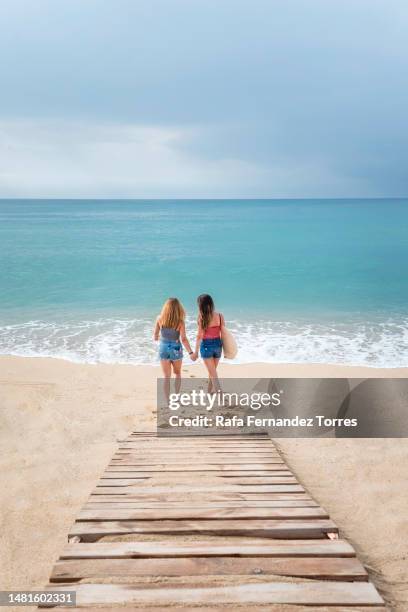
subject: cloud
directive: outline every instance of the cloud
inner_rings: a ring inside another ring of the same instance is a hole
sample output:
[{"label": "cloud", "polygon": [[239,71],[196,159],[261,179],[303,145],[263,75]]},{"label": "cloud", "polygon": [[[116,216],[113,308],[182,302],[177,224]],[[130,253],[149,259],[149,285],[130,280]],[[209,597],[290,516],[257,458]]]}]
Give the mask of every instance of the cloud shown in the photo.
[{"label": "cloud", "polygon": [[57,121],[14,121],[0,123],[0,197],[137,197],[141,198],[170,197],[211,197],[229,194],[237,195],[242,187],[258,186],[265,171],[255,164],[243,160],[226,157],[213,160],[191,153],[191,142],[198,137],[199,130],[194,128],[106,124],[91,124],[87,122]]},{"label": "cloud", "polygon": [[[175,126],[171,127],[73,121],[41,121],[15,120],[0,122],[0,197],[62,198],[170,198],[253,197],[291,197],[345,195],[351,190],[355,195],[367,190],[367,186],[356,180],[336,174],[323,159],[311,156],[296,157],[275,155],[272,160],[251,160],[229,154],[228,142],[229,132],[215,126]],[[209,154],[202,142],[217,141],[222,133],[224,144],[216,146],[223,154]]]},{"label": "cloud", "polygon": [[407,196],[408,186],[405,157],[408,144],[407,87],[408,46],[407,42],[408,4],[400,0],[313,0],[257,0],[251,4],[243,0],[149,1],[118,0],[114,2],[71,0],[3,0],[0,7],[0,78],[0,197],[300,197]]}]

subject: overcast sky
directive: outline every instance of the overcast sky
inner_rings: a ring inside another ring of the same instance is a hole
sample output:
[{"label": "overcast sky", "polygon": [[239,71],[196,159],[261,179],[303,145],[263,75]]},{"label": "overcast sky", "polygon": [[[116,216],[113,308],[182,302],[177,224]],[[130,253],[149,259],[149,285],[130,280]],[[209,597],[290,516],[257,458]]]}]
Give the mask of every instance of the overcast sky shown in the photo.
[{"label": "overcast sky", "polygon": [[408,1],[402,0],[0,0],[0,197],[297,197],[408,196]]}]

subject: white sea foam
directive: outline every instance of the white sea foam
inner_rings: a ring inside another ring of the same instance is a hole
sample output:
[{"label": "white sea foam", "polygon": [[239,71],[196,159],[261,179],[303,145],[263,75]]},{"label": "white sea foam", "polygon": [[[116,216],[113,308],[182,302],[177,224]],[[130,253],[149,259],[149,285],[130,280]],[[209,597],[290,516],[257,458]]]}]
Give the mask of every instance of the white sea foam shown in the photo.
[{"label": "white sea foam", "polygon": [[[236,337],[239,347],[239,354],[236,363],[260,362],[281,363],[329,363],[391,367],[408,366],[408,317],[380,322],[315,323],[257,320],[250,323],[244,323],[237,320],[229,323],[229,327]],[[9,325],[0,325],[0,354],[23,356],[44,356],[68,359],[75,362],[152,364],[157,362],[157,348],[152,340],[153,321],[149,319],[105,318],[105,319],[57,322],[48,322],[37,320]],[[186,326],[191,340],[195,337],[195,323],[191,319]]]}]

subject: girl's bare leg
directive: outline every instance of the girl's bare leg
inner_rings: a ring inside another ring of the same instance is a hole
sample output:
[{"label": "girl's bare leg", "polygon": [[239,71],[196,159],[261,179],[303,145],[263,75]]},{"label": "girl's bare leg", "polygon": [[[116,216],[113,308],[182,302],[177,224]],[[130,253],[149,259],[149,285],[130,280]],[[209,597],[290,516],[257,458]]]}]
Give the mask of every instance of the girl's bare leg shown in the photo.
[{"label": "girl's bare leg", "polygon": [[181,385],[181,377],[182,359],[177,360],[172,362],[173,369],[175,376],[175,391],[177,394],[180,393]]},{"label": "girl's bare leg", "polygon": [[210,358],[203,360],[208,372],[209,376],[209,393],[214,392],[221,390],[221,388],[217,373],[217,367],[220,359]]},{"label": "girl's bare leg", "polygon": [[171,370],[171,362],[168,360],[161,360],[161,365],[164,377],[163,386],[164,395],[166,400],[166,405],[168,405],[169,401],[170,390]]}]

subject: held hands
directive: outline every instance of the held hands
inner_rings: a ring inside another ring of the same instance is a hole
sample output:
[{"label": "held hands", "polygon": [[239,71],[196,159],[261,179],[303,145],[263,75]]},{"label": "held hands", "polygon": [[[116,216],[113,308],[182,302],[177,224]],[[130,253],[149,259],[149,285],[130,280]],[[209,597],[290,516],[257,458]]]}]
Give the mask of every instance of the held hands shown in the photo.
[{"label": "held hands", "polygon": [[197,360],[198,356],[197,352],[193,352],[190,356],[191,361],[195,362]]}]

